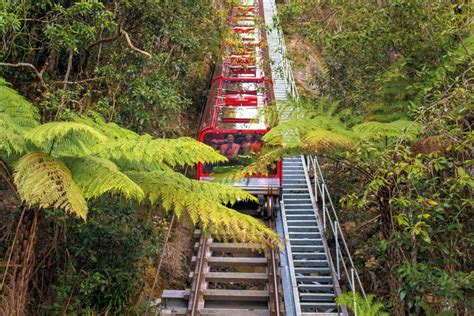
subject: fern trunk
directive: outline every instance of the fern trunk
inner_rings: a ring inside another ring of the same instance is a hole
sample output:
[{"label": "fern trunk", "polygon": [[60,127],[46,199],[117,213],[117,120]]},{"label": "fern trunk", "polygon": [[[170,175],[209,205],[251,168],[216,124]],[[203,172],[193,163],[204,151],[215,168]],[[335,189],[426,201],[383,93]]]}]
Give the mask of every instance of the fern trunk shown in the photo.
[{"label": "fern trunk", "polygon": [[21,214],[13,242],[8,252],[10,258],[7,263],[1,301],[0,315],[22,316],[26,314],[26,310],[28,289],[32,274],[35,257],[34,249],[37,239],[38,219],[39,209],[30,210],[23,206],[20,208]]}]

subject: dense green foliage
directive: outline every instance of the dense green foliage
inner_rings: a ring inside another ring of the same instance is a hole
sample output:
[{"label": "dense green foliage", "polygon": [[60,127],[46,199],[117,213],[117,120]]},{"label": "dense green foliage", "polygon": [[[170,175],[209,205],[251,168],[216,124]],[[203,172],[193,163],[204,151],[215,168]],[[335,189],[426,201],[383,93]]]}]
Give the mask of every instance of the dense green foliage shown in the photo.
[{"label": "dense green foliage", "polygon": [[[325,169],[340,200],[340,217],[349,222],[347,232],[368,290],[388,300],[392,313],[399,315],[410,313],[434,313],[448,310],[462,314],[472,312],[473,282],[473,190],[474,186],[472,165],[473,73],[474,40],[472,36],[472,3],[464,1],[391,1],[361,2],[300,0],[283,6],[280,17],[287,34],[309,44],[322,59],[322,66],[311,75],[316,86],[302,106],[309,114],[304,115],[304,124],[297,126],[292,120],[277,127],[280,136],[296,134],[298,139],[291,150],[315,153],[325,158]],[[321,111],[321,103],[332,111],[327,111]],[[311,133],[319,135],[310,139]]]},{"label": "dense green foliage", "polygon": [[[134,210],[115,203],[107,205],[102,204],[92,207],[87,226],[80,221],[51,212],[47,215],[68,226],[68,231],[62,239],[57,253],[58,263],[55,283],[44,285],[43,291],[51,290],[54,295],[49,304],[43,304],[43,313],[49,315],[74,314],[89,314],[105,312],[116,314],[123,314],[129,311],[135,303],[134,298],[144,285],[143,270],[156,256],[162,246],[161,233],[163,227],[154,223],[146,223],[136,216]],[[141,307],[137,306],[132,309],[138,314]]]},{"label": "dense green foliage", "polygon": [[1,74],[24,94],[36,101],[44,120],[59,117],[68,109],[83,113],[91,109],[98,111],[108,119],[121,123],[138,131],[144,131],[158,135],[179,134],[183,128],[179,123],[199,110],[191,106],[191,101],[201,101],[204,96],[201,92],[205,87],[208,65],[218,51],[223,32],[223,15],[212,7],[212,1],[207,0],[197,1],[101,1],[95,0],[65,1],[12,1],[0,3],[0,34],[2,38],[2,49],[0,53],[0,60],[10,66],[0,68]]}]

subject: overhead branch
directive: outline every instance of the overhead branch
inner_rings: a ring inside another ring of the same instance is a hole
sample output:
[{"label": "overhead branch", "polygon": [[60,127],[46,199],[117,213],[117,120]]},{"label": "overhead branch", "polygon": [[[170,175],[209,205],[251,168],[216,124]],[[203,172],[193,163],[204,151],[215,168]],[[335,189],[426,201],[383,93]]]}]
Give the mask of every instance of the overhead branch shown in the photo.
[{"label": "overhead branch", "polygon": [[128,33],[122,29],[120,31],[121,33],[125,38],[129,47],[133,50],[138,52],[146,56],[150,59],[154,57],[149,53],[138,48],[133,45],[133,43],[132,43]]},{"label": "overhead branch", "polygon": [[0,62],[0,66],[15,67],[27,67],[33,70],[38,78],[43,89],[47,90],[47,86],[45,82],[44,81],[42,72],[38,71],[38,70],[33,64],[27,63],[10,63]]},{"label": "overhead branch", "polygon": [[63,92],[61,96],[61,99],[60,104],[56,113],[55,119],[58,119],[63,109],[63,108],[65,101],[66,96],[65,93],[68,85],[68,81],[70,74],[72,66],[73,58],[73,50],[71,49],[70,48],[69,52],[67,68],[64,78],[63,83],[63,89],[62,87]]},{"label": "overhead branch", "polygon": [[119,38],[120,36],[120,32],[117,32],[112,35],[113,36],[101,38],[98,40],[88,45],[86,48],[87,51],[91,49],[93,47],[97,45],[113,41]]}]

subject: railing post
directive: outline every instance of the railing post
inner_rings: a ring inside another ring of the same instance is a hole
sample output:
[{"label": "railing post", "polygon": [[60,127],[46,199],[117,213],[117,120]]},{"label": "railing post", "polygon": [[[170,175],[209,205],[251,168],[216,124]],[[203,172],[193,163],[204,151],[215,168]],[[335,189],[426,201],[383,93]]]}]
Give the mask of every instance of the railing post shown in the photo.
[{"label": "railing post", "polygon": [[326,231],[326,211],[325,194],[325,184],[323,181],[322,186],[322,192],[321,194],[322,198],[322,202],[323,220],[323,229],[325,233]]},{"label": "railing post", "polygon": [[352,288],[353,296],[354,314],[356,316],[357,316],[357,303],[356,299],[355,282],[354,273],[354,269],[352,266],[351,270]]},{"label": "railing post", "polygon": [[314,190],[315,194],[314,194],[316,202],[318,202],[318,195],[319,183],[318,174],[316,168],[316,157],[313,157],[312,163],[312,167],[314,174],[315,181],[314,184]]},{"label": "railing post", "polygon": [[336,252],[336,267],[337,279],[340,280],[340,266],[339,259],[340,261],[339,253],[339,249],[338,232],[338,220],[334,221],[335,233]]}]

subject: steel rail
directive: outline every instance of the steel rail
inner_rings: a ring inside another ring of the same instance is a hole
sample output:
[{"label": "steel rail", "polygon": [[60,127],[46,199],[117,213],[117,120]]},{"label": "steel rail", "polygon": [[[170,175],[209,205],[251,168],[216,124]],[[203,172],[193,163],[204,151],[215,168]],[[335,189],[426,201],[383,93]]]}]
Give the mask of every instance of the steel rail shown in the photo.
[{"label": "steel rail", "polygon": [[198,311],[200,295],[202,280],[201,282],[202,277],[204,264],[206,256],[207,248],[207,239],[204,232],[202,232],[201,241],[201,245],[198,266],[195,282],[194,288],[193,299],[191,309],[191,316],[195,316]]},{"label": "steel rail", "polygon": [[[278,289],[279,289],[278,275],[277,273],[279,266],[277,262],[277,255],[275,249],[271,248],[270,251],[271,261],[272,267],[272,271],[273,293],[273,298],[275,306],[275,315],[277,316],[281,316],[280,305],[279,293]],[[272,219],[270,225],[268,226],[274,230],[275,230],[276,225],[275,224],[275,214],[272,214]],[[270,309],[270,315],[272,311]]]}]

